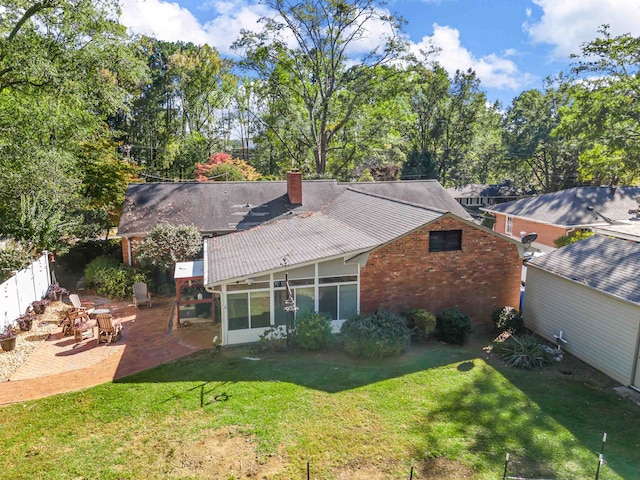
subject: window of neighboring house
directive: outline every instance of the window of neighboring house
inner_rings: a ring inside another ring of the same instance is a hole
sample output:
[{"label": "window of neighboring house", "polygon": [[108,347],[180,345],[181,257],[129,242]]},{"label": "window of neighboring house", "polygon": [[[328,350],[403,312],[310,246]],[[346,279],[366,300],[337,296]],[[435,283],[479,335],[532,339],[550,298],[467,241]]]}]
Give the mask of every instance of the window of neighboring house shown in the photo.
[{"label": "window of neighboring house", "polygon": [[462,230],[447,230],[445,231],[431,231],[429,239],[429,251],[433,252],[452,251],[461,250]]},{"label": "window of neighboring house", "polygon": [[513,225],[513,217],[511,216],[506,216],[505,229],[505,233],[510,235],[511,233],[512,235]]}]

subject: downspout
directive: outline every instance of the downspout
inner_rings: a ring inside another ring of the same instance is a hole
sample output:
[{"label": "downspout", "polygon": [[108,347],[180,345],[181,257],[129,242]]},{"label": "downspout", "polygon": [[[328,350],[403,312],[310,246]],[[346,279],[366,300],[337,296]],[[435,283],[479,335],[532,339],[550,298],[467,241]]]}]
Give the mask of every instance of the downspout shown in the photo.
[{"label": "downspout", "polygon": [[128,263],[129,266],[132,266],[132,252],[131,241],[129,237],[124,237],[127,242]]}]

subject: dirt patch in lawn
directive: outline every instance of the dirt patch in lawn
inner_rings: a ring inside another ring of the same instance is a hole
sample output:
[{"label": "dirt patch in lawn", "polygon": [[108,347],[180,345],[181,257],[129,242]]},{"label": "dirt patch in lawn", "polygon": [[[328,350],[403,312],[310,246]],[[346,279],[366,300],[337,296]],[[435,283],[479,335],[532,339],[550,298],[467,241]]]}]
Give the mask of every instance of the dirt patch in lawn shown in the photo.
[{"label": "dirt patch in lawn", "polygon": [[226,427],[222,429],[208,431],[201,440],[187,446],[176,454],[172,462],[174,468],[172,474],[181,477],[190,477],[205,478],[215,480],[227,480],[231,478],[243,479],[248,478],[269,478],[285,470],[285,464],[282,460],[282,456],[266,456],[257,454],[257,441],[249,434],[240,431],[239,427]]},{"label": "dirt patch in lawn", "polygon": [[417,465],[417,478],[424,479],[461,480],[473,478],[476,473],[475,471],[457,461],[441,457],[437,457],[424,460]]},{"label": "dirt patch in lawn", "polygon": [[[171,474],[180,477],[189,477],[206,478],[214,480],[283,478],[289,460],[285,454],[265,455],[257,453],[257,440],[237,426],[208,431],[200,440],[182,448],[180,452],[175,453],[171,461],[172,469]],[[364,459],[357,459],[343,467],[331,468],[331,476],[338,480],[386,480],[397,475],[397,465],[387,462],[376,464]],[[462,480],[472,478],[476,472],[456,461],[439,457],[424,460],[415,464],[414,479]],[[318,471],[314,472],[318,465],[311,465],[312,478],[322,477]],[[408,478],[410,465],[406,472]]]}]

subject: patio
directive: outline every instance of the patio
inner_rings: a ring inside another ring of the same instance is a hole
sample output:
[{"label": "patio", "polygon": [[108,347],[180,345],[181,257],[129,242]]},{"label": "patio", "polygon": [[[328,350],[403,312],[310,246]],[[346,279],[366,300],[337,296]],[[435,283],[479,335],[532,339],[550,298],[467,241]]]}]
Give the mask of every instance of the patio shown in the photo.
[{"label": "patio", "polygon": [[111,381],[179,358],[203,349],[213,348],[213,337],[220,334],[213,324],[200,324],[178,329],[172,316],[174,305],[174,298],[154,298],[153,308],[136,308],[128,302],[116,302],[98,297],[82,296],[83,301],[92,300],[100,308],[109,309],[114,318],[121,320],[123,327],[123,337],[115,343],[97,345],[96,336],[76,343],[73,337],[63,337],[61,328],[57,328],[37,349],[29,359],[13,374],[8,382],[3,382],[0,388],[0,405],[35,399],[86,388]]}]

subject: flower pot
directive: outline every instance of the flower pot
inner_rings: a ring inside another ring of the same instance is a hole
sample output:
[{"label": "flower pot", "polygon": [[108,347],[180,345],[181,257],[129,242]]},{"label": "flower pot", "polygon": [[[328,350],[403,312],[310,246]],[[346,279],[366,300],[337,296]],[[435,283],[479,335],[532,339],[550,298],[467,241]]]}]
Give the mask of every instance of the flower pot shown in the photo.
[{"label": "flower pot", "polygon": [[32,329],[32,325],[33,321],[31,320],[24,320],[19,323],[20,329],[22,331],[29,331]]},{"label": "flower pot", "polygon": [[0,347],[1,347],[3,351],[11,351],[15,349],[16,345],[16,336],[5,338],[0,339]]},{"label": "flower pot", "polygon": [[44,314],[46,309],[46,306],[43,304],[32,304],[33,310],[35,314]]}]

